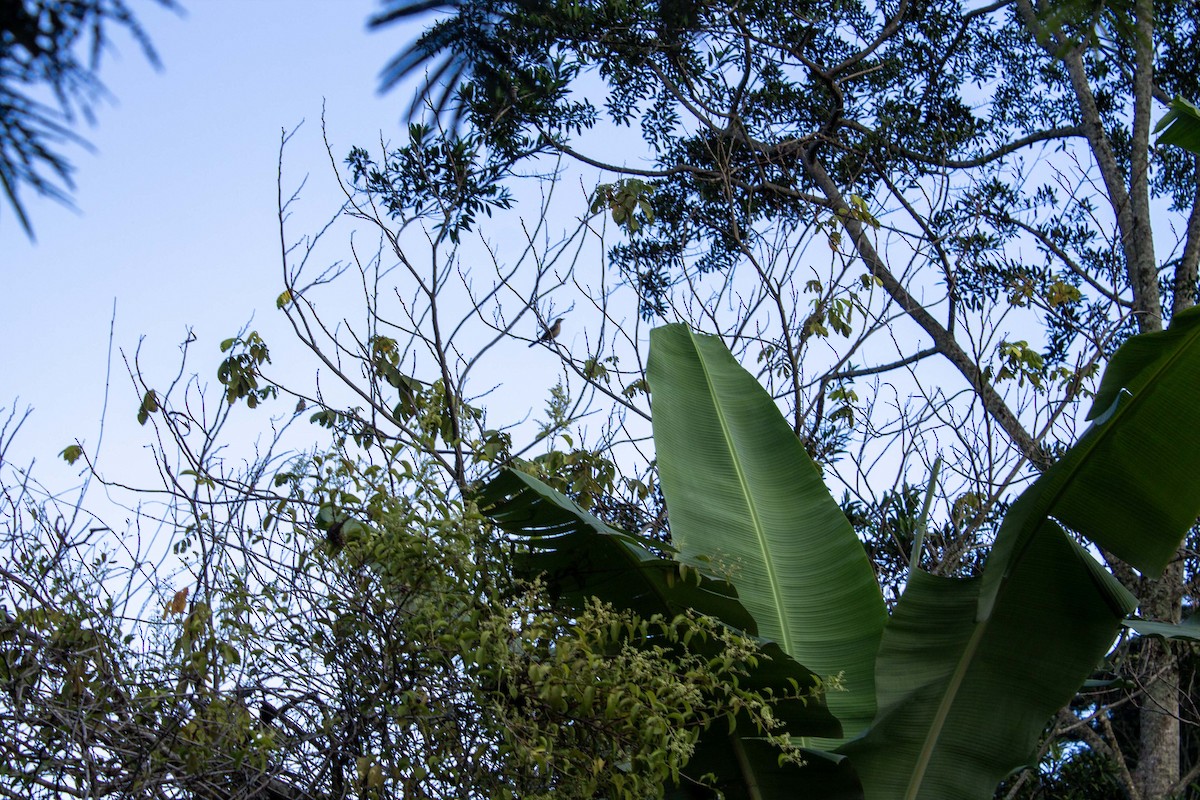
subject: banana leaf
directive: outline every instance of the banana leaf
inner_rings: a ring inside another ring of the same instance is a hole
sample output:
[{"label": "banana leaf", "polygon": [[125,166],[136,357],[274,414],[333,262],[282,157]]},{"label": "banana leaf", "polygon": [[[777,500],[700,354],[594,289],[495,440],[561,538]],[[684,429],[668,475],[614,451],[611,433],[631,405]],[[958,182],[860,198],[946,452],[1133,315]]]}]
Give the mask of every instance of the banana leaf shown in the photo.
[{"label": "banana leaf", "polygon": [[1128,619],[1121,621],[1124,626],[1134,631],[1141,636],[1146,636],[1169,640],[1179,640],[1195,642],[1200,641],[1200,617],[1193,615],[1177,624],[1160,622],[1138,619]]},{"label": "banana leaf", "polygon": [[532,476],[508,469],[482,489],[475,499],[481,510],[522,546],[513,555],[519,578],[543,577],[554,597],[571,610],[581,610],[588,599],[594,596],[647,617],[659,613],[671,618],[689,609],[710,616],[751,635],[758,634],[754,619],[739,601],[733,585],[697,570],[682,570],[678,562],[658,556],[652,548],[670,551],[668,546],[650,542],[610,526],[579,507],[568,498]]},{"label": "banana leaf", "polygon": [[1031,757],[1047,720],[1073,696],[1113,641],[1119,621],[1135,604],[1118,583],[1054,522],[1046,520],[1011,572],[988,618],[978,619],[983,579],[954,579],[915,570],[884,634],[878,660],[879,715],[867,734],[838,751],[849,756],[869,798],[989,798],[1000,780]]},{"label": "banana leaf", "polygon": [[1200,426],[1194,423],[1200,386],[1200,306],[1177,315],[1168,330],[1134,336],[1115,353],[1102,378],[1088,417],[1095,422],[1052,472],[1057,480],[1047,481],[1033,514],[1048,514],[1148,575],[1157,577],[1175,554],[1182,534],[1200,515],[1197,468],[1200,463]]},{"label": "banana leaf", "polygon": [[1074,447],[1020,496],[1006,515],[980,580],[956,580],[915,573],[884,634],[878,659],[879,715],[867,734],[839,750],[851,758],[869,798],[989,797],[998,781],[1030,757],[1047,718],[1066,704],[1113,642],[1122,620],[1137,602],[1059,523],[1149,572],[1160,571],[1200,512],[1200,427],[1194,420],[1194,392],[1200,381],[1200,308],[1178,315],[1171,330],[1134,337],[1116,353],[1100,385],[1091,415],[1096,419]]},{"label": "banana leaf", "polygon": [[1195,154],[1200,154],[1200,109],[1179,95],[1172,100],[1170,108],[1155,128],[1155,132],[1160,134],[1156,143],[1160,145],[1175,144]]},{"label": "banana leaf", "polygon": [[[817,469],[765,390],[739,365],[718,338],[696,334],[681,324],[653,329],[647,377],[651,392],[653,430],[661,484],[667,504],[673,541],[686,563],[712,565],[729,571],[743,602],[757,621],[762,635],[779,643],[784,651],[823,676],[838,678],[842,690],[828,692],[827,702],[849,738],[864,728],[875,715],[874,661],[886,615],[882,594],[863,546],[824,484]],[[804,742],[818,748],[833,747],[838,740]]]}]

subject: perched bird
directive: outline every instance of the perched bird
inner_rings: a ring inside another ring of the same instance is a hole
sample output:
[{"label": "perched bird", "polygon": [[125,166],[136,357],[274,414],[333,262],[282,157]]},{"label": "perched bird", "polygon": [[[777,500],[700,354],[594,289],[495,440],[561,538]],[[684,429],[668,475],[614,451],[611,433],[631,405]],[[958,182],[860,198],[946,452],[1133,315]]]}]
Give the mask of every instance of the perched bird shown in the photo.
[{"label": "perched bird", "polygon": [[278,708],[264,698],[260,704],[259,711],[260,721],[265,725],[270,725],[275,721],[279,714]]},{"label": "perched bird", "polygon": [[561,330],[563,318],[559,317],[554,321],[552,325],[547,328],[539,338],[529,344],[529,348],[537,344],[543,342],[549,342],[557,338]]},{"label": "perched bird", "polygon": [[341,520],[334,523],[327,529],[326,533],[327,541],[332,551],[336,553],[345,545],[345,539],[343,533],[343,527],[346,520]]}]

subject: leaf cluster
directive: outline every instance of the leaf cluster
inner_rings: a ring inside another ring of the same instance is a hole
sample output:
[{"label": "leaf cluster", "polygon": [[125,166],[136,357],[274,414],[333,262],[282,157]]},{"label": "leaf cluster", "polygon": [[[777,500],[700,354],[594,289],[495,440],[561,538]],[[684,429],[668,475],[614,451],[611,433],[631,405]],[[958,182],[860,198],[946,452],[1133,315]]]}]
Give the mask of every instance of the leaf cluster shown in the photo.
[{"label": "leaf cluster", "polygon": [[462,233],[470,231],[481,213],[490,218],[494,210],[511,208],[513,200],[501,180],[505,175],[505,164],[481,153],[480,141],[475,137],[452,138],[435,132],[429,126],[413,123],[408,128],[409,143],[386,154],[382,163],[377,164],[366,150],[355,146],[345,160],[354,186],[366,196],[370,205],[381,204],[392,219],[405,221],[431,217],[452,243],[458,241]]}]

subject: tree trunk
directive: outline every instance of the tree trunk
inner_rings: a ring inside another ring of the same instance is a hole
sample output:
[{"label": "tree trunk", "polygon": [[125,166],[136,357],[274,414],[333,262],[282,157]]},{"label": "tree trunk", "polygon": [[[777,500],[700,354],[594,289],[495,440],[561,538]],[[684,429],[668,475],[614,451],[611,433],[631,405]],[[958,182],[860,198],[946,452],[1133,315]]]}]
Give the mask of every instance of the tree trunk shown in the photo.
[{"label": "tree trunk", "polygon": [[[1142,657],[1143,695],[1139,712],[1140,727],[1137,763],[1133,778],[1142,800],[1167,800],[1175,795],[1180,775],[1179,669],[1172,645],[1165,641],[1148,640]],[[1180,553],[1159,579],[1142,581],[1142,616],[1158,620],[1177,623],[1181,620],[1183,577],[1183,561]]]}]

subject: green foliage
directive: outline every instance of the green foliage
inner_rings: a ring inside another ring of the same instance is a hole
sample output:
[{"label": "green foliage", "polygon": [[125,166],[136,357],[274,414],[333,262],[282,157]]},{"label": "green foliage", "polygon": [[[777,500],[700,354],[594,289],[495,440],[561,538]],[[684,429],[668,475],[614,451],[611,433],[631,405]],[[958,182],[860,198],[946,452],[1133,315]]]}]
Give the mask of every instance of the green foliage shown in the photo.
[{"label": "green foliage", "polygon": [[429,405],[423,396],[424,386],[420,381],[399,371],[400,352],[396,341],[388,337],[376,336],[370,340],[371,363],[376,377],[383,380],[399,393],[399,401],[391,411],[396,420],[409,420]]},{"label": "green foliage", "polygon": [[[522,548],[514,565],[519,574],[543,580],[561,612],[573,618],[587,611],[597,599],[644,619],[675,619],[674,625],[698,612],[711,620],[703,625],[720,624],[721,637],[684,635],[685,656],[694,651],[705,656],[708,668],[722,674],[708,691],[717,698],[730,697],[729,692],[751,691],[755,694],[735,699],[727,725],[711,729],[707,725],[693,744],[703,755],[693,764],[677,763],[686,782],[710,783],[731,796],[740,796],[742,760],[749,759],[777,782],[791,780],[799,760],[789,744],[800,737],[837,735],[841,729],[826,707],[821,679],[786,655],[777,642],[762,639],[753,644],[754,658],[732,657],[724,649],[740,640],[747,647],[758,627],[727,580],[709,563],[695,565],[676,560],[671,548],[636,537],[600,521],[536,479],[510,470],[484,487],[478,499],[484,512],[502,526]],[[641,644],[657,655],[659,646],[671,643],[676,635],[665,632]],[[813,772],[826,773],[815,765]]]},{"label": "green foliage", "polygon": [[[314,527],[326,533],[341,525],[342,543],[337,549],[313,551],[311,569],[335,587],[308,629],[285,636],[290,648],[309,650],[366,702],[388,713],[367,723],[381,734],[356,762],[355,780],[388,796],[428,792],[441,785],[494,797],[656,797],[680,774],[702,730],[744,723],[768,737],[778,726],[772,711],[778,699],[752,685],[739,685],[764,656],[758,644],[706,619],[685,614],[669,617],[623,612],[593,601],[568,614],[548,603],[543,587],[513,581],[499,542],[489,541],[474,512],[428,487],[420,469],[395,492],[396,476],[364,469],[342,458],[318,463],[319,489],[329,497],[317,510]],[[792,752],[781,738],[781,753]],[[345,479],[346,490],[332,490]]]},{"label": "green foliage", "polygon": [[1003,359],[1003,365],[994,378],[999,382],[1016,378],[1021,386],[1028,380],[1035,388],[1041,388],[1045,363],[1041,355],[1035,350],[1029,347],[1028,342],[1023,340],[1012,342],[1001,342],[998,348],[999,353]]},{"label": "green foliage", "polygon": [[[183,470],[214,502],[197,502],[174,551],[205,580],[160,588],[162,614],[124,632],[100,591],[114,567],[60,560],[37,543],[47,529],[5,528],[6,570],[47,586],[52,603],[5,605],[0,616],[0,705],[22,733],[11,747],[41,747],[66,759],[64,773],[96,795],[114,778],[142,794],[250,797],[301,789],[314,795],[380,797],[454,795],[501,798],[660,797],[683,776],[701,738],[709,731],[741,730],[788,759],[800,758],[778,715],[799,713],[835,725],[815,697],[817,680],[753,638],[691,611],[687,602],[645,613],[590,600],[568,613],[554,603],[546,586],[516,578],[509,550],[473,508],[439,482],[440,420],[414,426],[415,440],[358,442],[341,433],[355,424],[353,414],[323,411],[332,440],[327,450],[296,458],[272,477],[255,500],[238,487],[230,500],[228,479],[205,468]],[[26,796],[52,796],[38,770],[0,770],[0,783]],[[439,415],[438,389],[432,386],[414,391],[414,419]],[[129,754],[90,773],[69,765],[97,763],[97,750]],[[695,592],[696,572],[671,572],[677,592]],[[768,688],[754,676],[781,669],[793,679]],[[465,446],[484,455],[500,435],[493,431]],[[261,503],[261,524],[245,526]]]},{"label": "green foliage", "polygon": [[264,363],[270,363],[269,348],[255,330],[244,336],[232,337],[220,343],[221,352],[230,354],[221,362],[217,372],[218,381],[226,387],[225,394],[226,400],[231,406],[239,400],[244,400],[249,408],[253,409],[262,401],[277,396],[278,388],[268,383],[260,388],[261,368]]},{"label": "green foliage", "polygon": [[1095,47],[1103,44],[1113,47],[1127,45],[1138,36],[1133,1],[1125,0],[1098,2],[1094,0],[1059,0],[1039,8],[1037,15],[1039,39],[1045,44],[1056,44],[1062,53],[1081,46]]},{"label": "green foliage", "polygon": [[[840,220],[851,219],[877,229],[880,222],[867,206],[887,191],[887,180],[900,190],[951,165],[966,175],[960,200],[928,215],[930,241],[950,241],[972,230],[997,245],[1012,241],[1018,231],[1004,221],[1031,207],[1068,211],[1047,216],[1069,221],[1088,204],[1050,200],[1037,185],[988,191],[1003,144],[1076,125],[1073,89],[1057,58],[1076,48],[1084,57],[1106,130],[1129,131],[1122,99],[1131,95],[1125,58],[1135,37],[1131,3],[1066,2],[1046,4],[1027,25],[1004,9],[982,14],[952,2],[909,3],[894,21],[883,8],[862,2],[792,4],[786,11],[764,0],[749,3],[604,0],[592,3],[489,0],[443,4],[450,13],[438,19],[388,66],[385,87],[433,62],[430,79],[447,87],[432,103],[435,113],[450,108],[459,88],[464,102],[456,107],[483,141],[511,157],[573,148],[579,127],[639,124],[655,168],[653,203],[640,202],[646,179],[639,174],[601,187],[591,210],[607,207],[640,238],[613,248],[614,261],[640,284],[647,314],[662,314],[687,250],[675,235],[686,229],[688,244],[703,243],[694,262],[700,272],[732,269],[739,254],[783,230],[819,224],[835,251],[845,250]],[[1197,75],[1185,67],[1194,48],[1195,9],[1188,4],[1158,3],[1155,77],[1173,94],[1196,96]],[[1182,199],[1192,195],[1189,166],[1164,153],[1153,191]],[[970,274],[974,269],[1003,270],[1001,263],[963,258],[948,278],[966,294],[982,288]],[[386,26],[430,10],[428,3],[390,0],[372,24]],[[818,160],[848,202],[821,202],[810,165]],[[603,90],[571,93],[570,80],[586,71],[599,76]],[[1065,336],[1080,320],[1060,315],[1050,321]],[[1106,276],[1105,266],[1083,261],[1090,275]]]},{"label": "green foliage", "polygon": [[402,220],[429,217],[436,221],[436,227],[453,242],[458,242],[462,233],[470,231],[481,213],[491,218],[494,210],[511,208],[512,200],[508,191],[500,182],[505,173],[503,164],[482,154],[481,143],[475,137],[453,138],[434,133],[427,125],[411,124],[408,131],[410,143],[386,154],[382,163],[378,165],[366,150],[357,147],[352,149],[346,160],[355,187],[374,203],[379,202],[393,219]]},{"label": "green foliage", "polygon": [[145,425],[151,414],[157,413],[161,408],[157,392],[152,389],[148,389],[144,394],[137,415],[137,420],[140,425]]},{"label": "green foliage", "polygon": [[739,724],[775,743],[782,759],[799,760],[802,756],[787,739],[774,736],[781,723],[773,715],[773,704],[782,699],[746,687],[743,681],[765,656],[756,642],[707,618],[681,614],[671,621],[656,615],[647,619],[628,611],[621,612],[592,598],[564,632],[556,612],[535,618],[518,630],[498,617],[481,634],[480,648],[472,655],[480,680],[495,693],[488,720],[504,736],[500,751],[524,766],[516,779],[534,788],[528,797],[660,797],[682,780],[702,733],[710,729],[731,730]]},{"label": "green foliage", "polygon": [[579,449],[561,450],[553,449],[527,464],[527,468],[554,488],[569,496],[584,509],[590,510],[600,500],[608,496],[617,473],[616,465],[602,452]]},{"label": "green foliage", "polygon": [[854,404],[859,401],[858,395],[850,386],[849,382],[841,382],[828,393],[829,400],[838,405],[829,417],[831,421],[844,420],[847,425],[853,426],[855,419]]},{"label": "green foliage", "polygon": [[[944,286],[949,336],[974,337],[972,314],[1042,315],[1048,335],[1005,338],[983,380],[1074,399],[1123,336],[1125,254],[1096,230],[1092,201],[1008,181],[996,148],[1023,137],[1058,145],[1053,129],[1077,126],[1077,106],[1047,33],[1081,53],[1120,166],[1129,171],[1124,57],[1112,45],[1129,34],[1127,4],[1049,3],[1035,26],[947,1],[909,4],[891,26],[877,3],[453,0],[427,33],[388,68],[385,81],[409,75],[438,53],[447,57],[428,74],[470,123],[465,137],[411,126],[408,144],[375,158],[357,147],[347,158],[354,214],[379,213],[393,248],[408,223],[432,221],[435,248],[510,205],[507,172],[524,157],[565,150],[602,119],[640,125],[653,167],[598,187],[589,207],[631,234],[612,253],[648,316],[668,316],[681,277],[720,280],[771,246],[799,257],[812,232],[831,270],[765,287],[780,308],[781,338],[747,318],[737,337],[774,385],[767,394],[717,344],[676,328],[655,333],[650,377],[631,376],[600,348],[572,365],[600,388],[618,378],[626,400],[651,392],[660,471],[622,478],[616,455],[577,438],[578,399],[566,381],[551,392],[537,457],[464,399],[452,365],[476,363],[426,331],[426,309],[370,310],[371,328],[324,363],[334,372],[352,363],[359,407],[334,407],[305,392],[325,448],[280,464],[272,451],[249,475],[230,478],[205,439],[181,469],[162,458],[182,590],[153,575],[164,619],[129,633],[110,621],[137,617],[88,592],[103,563],[63,568],[30,542],[69,542],[52,515],[20,512],[39,526],[4,571],[37,584],[0,624],[0,673],[30,754],[64,754],[66,785],[81,792],[209,797],[274,796],[655,797],[663,795],[941,797],[977,796],[1029,754],[1047,716],[1099,660],[1130,600],[1075,541],[1083,535],[1152,572],[1171,554],[1194,495],[1196,436],[1178,416],[1194,391],[1195,315],[1179,314],[1171,333],[1119,351],[1096,397],[1097,426],[1004,517],[982,489],[951,492],[943,526],[925,530],[931,483],[837,507],[807,454],[831,458],[878,401],[853,381],[869,372],[849,362],[864,331],[880,330],[889,256],[863,270],[860,243],[912,236],[911,286]],[[253,332],[222,343],[224,407],[272,398],[267,345]],[[1172,94],[1196,95],[1186,66],[1195,7],[1161,3],[1160,75]],[[138,414],[185,442],[186,403],[145,386]],[[1194,165],[1154,155],[1155,194],[1194,195]],[[823,377],[803,361],[806,343],[853,348]],[[388,0],[377,23],[434,9],[419,0]],[[793,425],[777,416],[778,384],[797,387]],[[1025,236],[1058,267],[1007,255]],[[289,287],[275,301],[291,317],[312,307]],[[1184,641],[1191,627],[1141,627],[1149,635]],[[1061,770],[1095,767],[1078,752],[1060,752]],[[586,69],[608,92],[570,92]],[[1080,334],[1095,334],[1095,360],[1078,359]],[[947,554],[935,576],[921,569],[934,549]],[[26,795],[39,790],[35,779],[4,773]],[[977,545],[996,539],[985,565]],[[819,420],[803,431],[809,402]]]},{"label": "green foliage", "polygon": [[935,564],[939,575],[976,576],[980,574],[986,554],[984,543],[993,537],[1008,503],[1003,502],[982,509],[979,496],[971,491],[957,497],[951,505],[949,521],[936,526],[925,523],[920,552],[914,552],[920,531],[924,497],[930,487],[903,484],[900,488],[883,493],[875,502],[868,502],[845,494],[840,504],[863,543],[889,606],[893,607],[903,591],[911,565]]},{"label": "green foliage", "polygon": [[655,189],[651,184],[636,178],[624,178],[613,184],[602,184],[597,187],[590,209],[591,213],[595,214],[606,208],[610,211],[615,224],[626,229],[631,233],[637,233],[643,225],[654,223],[654,211],[650,200]]},{"label": "green foliage", "polygon": [[75,445],[69,445],[60,452],[60,456],[69,464],[74,465],[83,455],[83,449],[77,444]]},{"label": "green foliage", "polygon": [[1120,779],[1118,767],[1112,760],[1090,749],[1078,748],[1070,750],[1059,748],[1050,756],[1050,769],[1027,772],[1002,784],[997,795],[1020,800],[1108,800],[1125,796],[1125,788]]}]

